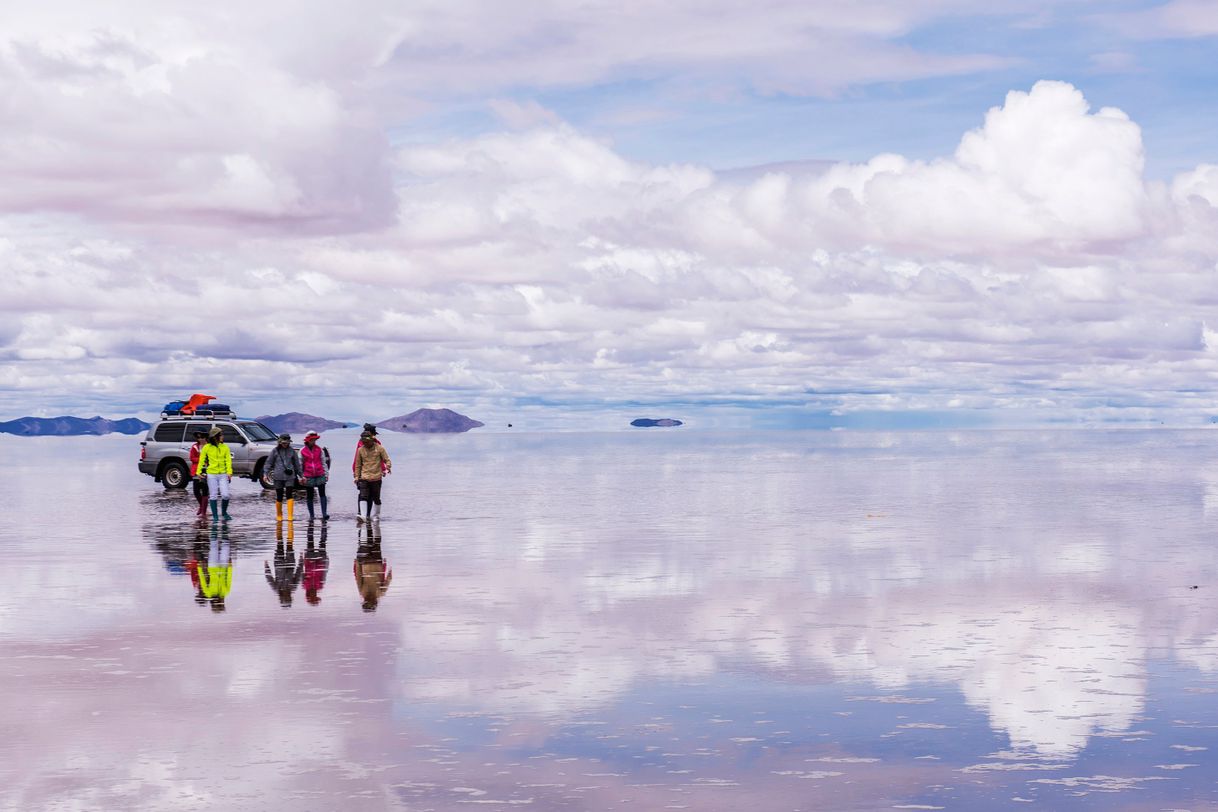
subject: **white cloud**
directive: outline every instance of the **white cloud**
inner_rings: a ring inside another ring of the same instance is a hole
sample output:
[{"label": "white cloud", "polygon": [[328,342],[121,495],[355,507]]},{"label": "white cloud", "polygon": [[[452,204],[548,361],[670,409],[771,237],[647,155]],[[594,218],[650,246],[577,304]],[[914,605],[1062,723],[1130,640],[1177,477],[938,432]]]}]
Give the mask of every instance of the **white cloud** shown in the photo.
[{"label": "white cloud", "polygon": [[1085,250],[1103,242],[1135,240],[1148,229],[1148,191],[1142,177],[1143,151],[1139,128],[1121,111],[1107,108],[1090,115],[1081,92],[1062,82],[1040,82],[1029,92],[1011,92],[1002,107],[990,109],[982,127],[965,134],[952,158],[927,163],[910,161],[896,155],[882,155],[863,165],[839,165],[811,178],[773,172],[733,193],[718,186],[689,209],[684,226],[714,246],[733,239],[744,249],[876,246],[894,252],[1000,255],[1005,251]]}]

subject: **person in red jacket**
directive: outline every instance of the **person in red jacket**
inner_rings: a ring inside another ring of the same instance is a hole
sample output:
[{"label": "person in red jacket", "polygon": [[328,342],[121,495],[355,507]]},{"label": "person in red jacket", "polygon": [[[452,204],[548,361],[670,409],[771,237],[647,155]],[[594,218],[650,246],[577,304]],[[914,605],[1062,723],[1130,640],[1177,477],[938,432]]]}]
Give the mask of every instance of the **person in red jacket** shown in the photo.
[{"label": "person in red jacket", "polygon": [[197,517],[206,520],[206,507],[209,493],[206,479],[198,470],[201,448],[206,439],[206,434],[202,431],[193,432],[194,442],[190,449],[190,471],[194,496],[198,502]]}]

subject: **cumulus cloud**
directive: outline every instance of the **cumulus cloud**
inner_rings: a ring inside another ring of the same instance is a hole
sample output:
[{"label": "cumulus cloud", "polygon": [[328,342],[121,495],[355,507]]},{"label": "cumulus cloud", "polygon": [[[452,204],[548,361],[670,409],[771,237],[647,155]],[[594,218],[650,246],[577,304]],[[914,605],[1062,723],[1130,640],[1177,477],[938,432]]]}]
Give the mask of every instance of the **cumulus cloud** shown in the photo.
[{"label": "cumulus cloud", "polygon": [[840,164],[812,177],[773,172],[736,191],[719,186],[689,208],[684,224],[689,233],[705,232],[706,241],[737,239],[745,249],[877,246],[891,252],[911,251],[938,254],[969,253],[989,255],[1060,247],[1075,251],[1136,239],[1148,228],[1149,193],[1142,176],[1144,159],[1140,130],[1122,111],[1105,107],[1092,115],[1081,92],[1063,82],[1039,82],[1030,92],[1012,91],[1003,106],[989,110],[983,126],[964,135],[952,158],[928,162],[910,161],[898,155],[881,155],[862,165]]}]

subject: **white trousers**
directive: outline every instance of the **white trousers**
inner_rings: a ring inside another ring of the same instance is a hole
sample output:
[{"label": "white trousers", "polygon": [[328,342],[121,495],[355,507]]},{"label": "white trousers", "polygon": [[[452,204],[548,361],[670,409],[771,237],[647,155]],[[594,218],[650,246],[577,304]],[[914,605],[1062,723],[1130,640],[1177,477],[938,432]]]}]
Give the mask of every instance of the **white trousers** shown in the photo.
[{"label": "white trousers", "polygon": [[230,489],[229,476],[222,474],[215,474],[207,473],[207,480],[209,489],[210,499],[214,501],[218,497],[224,499],[230,499]]}]

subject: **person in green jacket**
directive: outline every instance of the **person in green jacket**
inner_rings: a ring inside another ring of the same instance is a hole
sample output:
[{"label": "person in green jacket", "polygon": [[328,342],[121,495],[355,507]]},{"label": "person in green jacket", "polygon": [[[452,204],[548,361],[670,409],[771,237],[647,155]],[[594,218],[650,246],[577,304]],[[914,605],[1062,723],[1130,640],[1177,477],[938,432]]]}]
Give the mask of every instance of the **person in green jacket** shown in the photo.
[{"label": "person in green jacket", "polygon": [[224,521],[229,520],[228,506],[230,499],[230,486],[233,470],[231,450],[222,440],[223,430],[218,426],[213,426],[208,433],[208,439],[200,454],[198,472],[207,476],[210,508],[214,521],[219,519],[217,508],[217,496],[220,497]]}]

